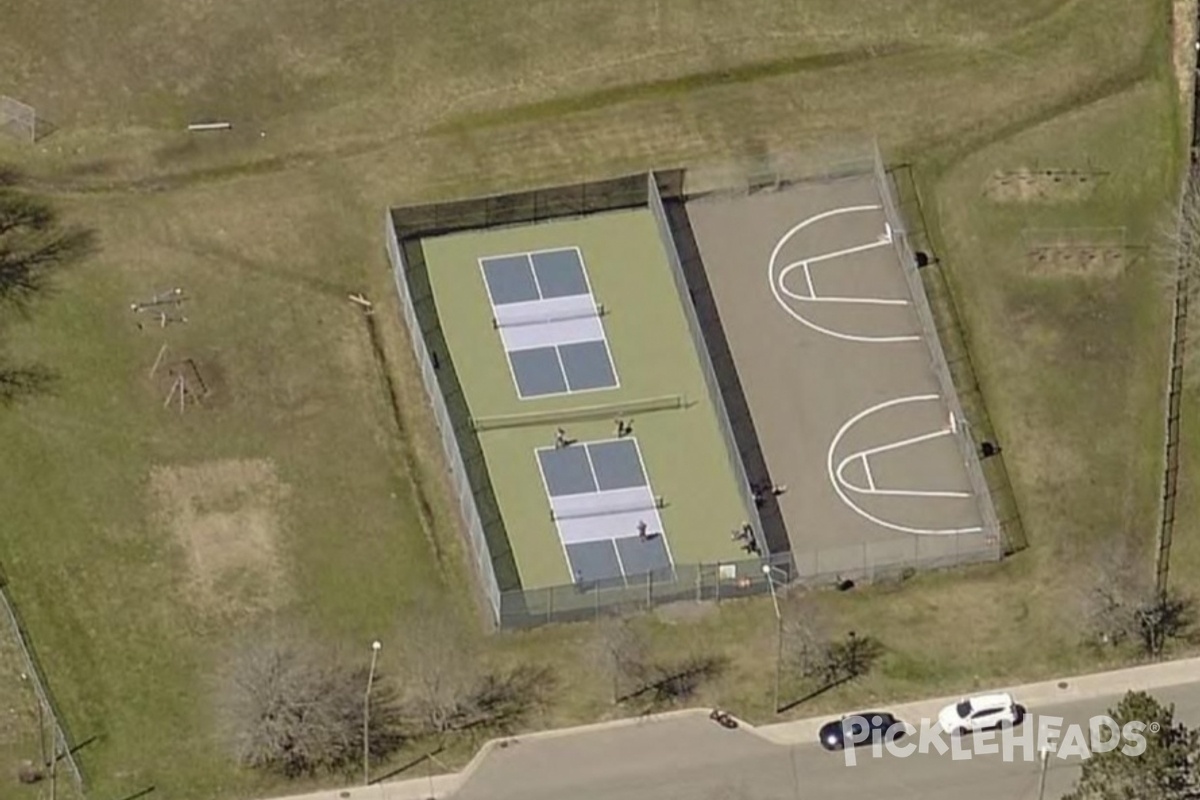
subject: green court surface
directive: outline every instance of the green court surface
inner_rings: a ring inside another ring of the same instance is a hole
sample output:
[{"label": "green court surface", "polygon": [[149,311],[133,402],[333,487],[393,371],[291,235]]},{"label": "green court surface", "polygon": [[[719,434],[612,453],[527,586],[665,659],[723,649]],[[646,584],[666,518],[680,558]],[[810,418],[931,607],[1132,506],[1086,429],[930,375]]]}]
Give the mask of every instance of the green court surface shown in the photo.
[{"label": "green court surface", "polygon": [[[614,438],[616,416],[631,420],[653,492],[667,503],[660,513],[674,564],[688,564],[740,561],[748,556],[729,535],[745,521],[740,494],[726,451],[666,255],[649,210],[601,213],[577,219],[424,238],[422,244],[441,326],[473,419],[541,412],[577,412],[574,420],[480,430],[479,437],[524,590],[566,584],[573,580],[550,510],[534,449],[554,445],[556,428],[564,427],[569,438],[583,442]],[[560,248],[579,247],[594,296],[606,311],[602,319],[619,383],[617,388],[523,400],[518,396],[499,332],[492,325],[492,308],[478,259],[504,254]],[[581,421],[577,410],[618,405],[679,395],[685,402],[677,407],[621,414],[616,412]]]}]

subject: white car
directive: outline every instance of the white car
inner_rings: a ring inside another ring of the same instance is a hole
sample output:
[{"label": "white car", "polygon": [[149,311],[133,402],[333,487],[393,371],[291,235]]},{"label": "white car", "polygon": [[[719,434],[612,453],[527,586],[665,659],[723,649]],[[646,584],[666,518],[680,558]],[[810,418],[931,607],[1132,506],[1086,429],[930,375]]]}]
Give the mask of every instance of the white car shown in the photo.
[{"label": "white car", "polygon": [[1021,710],[1009,693],[997,693],[971,696],[942,709],[938,716],[938,722],[942,731],[951,734],[972,732],[1016,724],[1020,720]]}]

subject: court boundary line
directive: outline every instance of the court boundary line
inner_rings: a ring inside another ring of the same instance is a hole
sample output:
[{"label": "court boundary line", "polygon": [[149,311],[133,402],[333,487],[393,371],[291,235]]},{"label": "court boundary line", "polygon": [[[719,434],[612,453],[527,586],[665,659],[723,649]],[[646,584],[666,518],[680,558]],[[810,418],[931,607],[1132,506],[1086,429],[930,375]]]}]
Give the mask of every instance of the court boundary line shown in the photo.
[{"label": "court boundary line", "polygon": [[[563,538],[557,522],[554,518],[553,507],[551,502],[549,512],[554,529],[555,537],[559,541],[570,582],[575,585],[582,586],[583,582],[582,576],[577,576],[576,571],[570,559],[567,544]],[[539,475],[542,483],[544,495],[548,501],[552,498],[541,460],[538,456],[539,448],[534,448],[534,459],[537,463]]]},{"label": "court boundary line", "polygon": [[[968,498],[972,496],[970,492],[948,491],[893,490],[879,489],[875,486],[869,467],[869,457],[881,453],[899,449],[954,434],[951,429],[946,429],[894,441],[890,443],[858,451],[844,458],[837,467],[837,476],[843,487],[862,494],[871,494],[885,496]],[[844,469],[855,460],[861,460],[868,479],[869,487],[865,489],[856,485],[844,477]]]},{"label": "court boundary line", "polygon": [[[606,331],[603,338],[542,345],[514,350],[507,349],[501,342],[518,400],[525,401],[534,401],[546,398],[563,397],[570,395],[579,395],[621,389],[620,376],[617,371]],[[614,379],[614,385],[582,389],[571,389],[569,377],[561,358],[560,346],[580,343],[601,342],[605,347],[605,351]],[[512,365],[511,353],[524,352],[539,349],[554,349],[566,391],[524,396]]]},{"label": "court boundary line", "polygon": [[[622,491],[626,489],[645,488],[655,502],[659,496],[654,493],[650,477],[636,436],[631,435],[624,437],[614,437],[572,444],[567,447],[580,446],[583,450],[596,487],[596,491],[576,493],[559,497],[577,497],[589,494],[598,495],[610,491]],[[590,444],[604,444],[631,441],[637,454],[643,480],[642,485],[614,490],[602,490],[590,453]],[[587,582],[575,575],[575,569],[570,557],[568,545],[563,536],[559,521],[554,513],[553,500],[555,496],[550,493],[545,471],[539,452],[559,449],[553,446],[535,446],[533,451],[544,493],[550,507],[551,520],[562,551],[570,579],[573,584],[580,585]],[[660,530],[655,532],[661,540],[668,559],[668,568],[673,578],[677,578],[676,567],[660,508],[657,504],[649,509],[657,520]],[[614,552],[624,585],[628,588],[630,576],[626,569],[617,544],[618,538],[632,538],[609,536],[578,543],[607,542]],[[643,574],[652,576],[652,571]],[[602,514],[587,516],[604,516]]]},{"label": "court boundary line", "polygon": [[627,572],[615,538],[609,538],[607,541],[609,545],[612,549],[616,558],[617,563],[621,573],[622,580],[626,587],[628,586],[628,580],[629,576]]},{"label": "court boundary line", "polygon": [[[982,524],[976,527],[964,528],[930,529],[906,526],[884,520],[862,509],[848,497],[843,488],[854,488],[840,481],[840,475],[834,465],[834,459],[837,446],[846,433],[863,419],[877,412],[909,403],[937,401],[942,401],[941,396],[935,393],[894,398],[877,404],[860,411],[845,422],[839,429],[831,441],[827,454],[826,464],[828,476],[831,484],[843,504],[863,518],[881,527],[904,533],[921,536],[944,536],[983,533]],[[926,438],[949,434],[948,430],[925,435]],[[861,457],[858,452],[852,458]],[[969,493],[961,497],[972,497]],[[882,490],[875,493],[882,493],[887,490]]]},{"label": "court boundary line", "polygon": [[[885,233],[873,242],[823,254],[793,262],[782,268],[776,278],[781,292],[790,298],[802,302],[897,306],[910,306],[911,301],[901,298],[854,297],[848,296],[817,295],[810,267],[833,259],[868,251],[893,244],[891,225],[885,221]],[[787,276],[797,268],[802,268],[809,292],[807,296],[798,294],[787,287]]]},{"label": "court boundary line", "polygon": [[[797,233],[811,225],[829,218],[844,214],[884,210],[881,204],[849,206],[835,208],[817,214],[799,222],[781,236],[772,251],[767,266],[767,277],[771,292],[778,305],[791,317],[812,330],[840,340],[864,343],[891,343],[921,341],[921,335],[887,336],[865,336],[843,333],[825,328],[807,319],[786,303],[781,295],[782,285],[782,277],[776,274],[776,264],[783,248]],[[872,247],[888,243],[875,242]]]},{"label": "court boundary line", "polygon": [[[524,401],[611,390],[621,388],[621,383],[608,335],[600,311],[604,306],[598,302],[591,283],[586,262],[578,245],[566,246],[483,256],[477,256],[476,260],[488,300],[493,322],[498,320],[498,307],[488,281],[485,262],[492,260],[509,259],[521,257],[526,260],[538,294],[537,300],[518,302],[543,302],[560,298],[548,298],[544,296],[532,257],[538,254],[573,251],[577,257],[589,299],[598,319],[602,335],[601,339],[590,339],[567,342],[558,342],[513,350],[507,347],[502,333],[498,334],[518,400]],[[560,346],[564,344],[579,344],[594,341],[602,341],[614,381],[614,385],[584,389],[572,389],[570,379],[561,356]],[[511,353],[529,350],[547,348],[553,348],[566,391],[532,395],[523,394],[512,363]],[[562,297],[575,297],[584,295],[565,295]]]}]

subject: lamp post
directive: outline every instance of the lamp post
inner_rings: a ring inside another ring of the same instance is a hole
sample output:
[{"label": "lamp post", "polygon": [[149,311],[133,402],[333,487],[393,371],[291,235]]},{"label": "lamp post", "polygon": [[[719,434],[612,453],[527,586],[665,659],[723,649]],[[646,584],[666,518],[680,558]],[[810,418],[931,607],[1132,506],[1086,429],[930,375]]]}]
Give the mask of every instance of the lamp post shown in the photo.
[{"label": "lamp post", "polygon": [[382,645],[380,641],[376,640],[372,642],[372,655],[364,701],[363,720],[363,765],[364,785],[369,785],[369,704],[378,655]]},{"label": "lamp post", "polygon": [[762,565],[763,573],[767,578],[773,602],[773,607],[777,622],[777,649],[774,682],[774,712],[779,714],[779,704],[781,669],[783,635],[782,618],[772,572],[772,567],[768,562]]},{"label": "lamp post", "polygon": [[1044,796],[1046,780],[1046,774],[1050,752],[1049,748],[1043,748],[1040,753],[1041,767],[1039,781],[1038,800],[1043,800]]}]

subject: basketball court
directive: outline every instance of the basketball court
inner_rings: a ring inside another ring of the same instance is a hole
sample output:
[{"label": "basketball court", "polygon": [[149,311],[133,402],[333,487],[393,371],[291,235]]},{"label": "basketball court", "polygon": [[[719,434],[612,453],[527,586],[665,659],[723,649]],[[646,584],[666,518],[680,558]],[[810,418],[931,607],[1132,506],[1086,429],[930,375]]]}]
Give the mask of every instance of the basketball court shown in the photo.
[{"label": "basketball court", "polygon": [[893,239],[896,234],[889,222],[873,175],[734,196],[690,200],[687,212],[772,483],[788,487],[778,500],[799,569],[806,574],[855,574],[889,564],[953,563],[996,550],[991,532],[985,533],[980,507],[967,474],[962,422],[951,413],[932,368],[931,354]]}]

